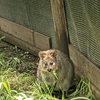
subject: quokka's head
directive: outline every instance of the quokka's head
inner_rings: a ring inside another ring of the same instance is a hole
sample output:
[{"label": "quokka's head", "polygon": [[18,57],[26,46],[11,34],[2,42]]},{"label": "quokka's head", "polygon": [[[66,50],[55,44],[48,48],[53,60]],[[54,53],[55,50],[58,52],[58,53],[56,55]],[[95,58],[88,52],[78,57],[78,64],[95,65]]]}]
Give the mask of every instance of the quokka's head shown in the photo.
[{"label": "quokka's head", "polygon": [[57,51],[55,50],[48,50],[46,51],[40,51],[39,54],[40,59],[42,62],[42,66],[43,70],[50,72],[54,70],[57,70],[58,69],[56,55],[57,57]]}]

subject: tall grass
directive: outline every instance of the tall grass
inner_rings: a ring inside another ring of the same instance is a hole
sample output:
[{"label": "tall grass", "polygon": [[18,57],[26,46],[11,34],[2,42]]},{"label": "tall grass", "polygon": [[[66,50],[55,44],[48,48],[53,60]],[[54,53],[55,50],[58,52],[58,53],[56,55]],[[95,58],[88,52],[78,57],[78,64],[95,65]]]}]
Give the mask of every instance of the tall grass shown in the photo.
[{"label": "tall grass", "polygon": [[[21,74],[14,72],[16,73],[13,73],[11,67],[8,71],[7,69],[4,73],[3,72],[1,76],[0,74],[0,80],[1,78],[2,82],[0,82],[0,100],[58,100],[55,98],[50,94],[49,95],[50,90],[46,90],[44,93],[42,90],[42,88],[40,84],[40,81],[36,80],[38,81],[34,81],[37,79],[33,78],[35,76],[32,76],[26,73]],[[4,76],[4,74],[5,74],[7,75]],[[9,77],[10,76],[12,77]]]},{"label": "tall grass", "polygon": [[[12,69],[9,69],[7,72],[5,71],[6,76],[1,76],[4,74],[0,75],[0,79],[2,79],[2,82],[0,84],[0,100],[95,100],[95,98],[90,88],[90,82],[85,82],[84,78],[82,78],[77,86],[77,87],[74,93],[71,94],[69,98],[64,98],[64,95],[61,99],[54,97],[56,96],[52,96],[53,91],[52,90],[54,89],[49,89],[49,87],[45,88],[44,89],[41,85],[41,82],[38,80],[34,78],[32,78],[32,76],[26,73],[21,74],[17,73],[13,73],[13,77],[8,77],[12,75]],[[4,77],[6,78],[1,78]],[[14,78],[14,83],[13,81]]]},{"label": "tall grass", "polygon": [[77,86],[77,87],[74,93],[70,95],[73,97],[71,100],[96,100],[95,95],[94,97],[93,93],[91,89],[91,85],[89,79],[87,82],[86,79],[83,77],[82,77],[78,85]]}]

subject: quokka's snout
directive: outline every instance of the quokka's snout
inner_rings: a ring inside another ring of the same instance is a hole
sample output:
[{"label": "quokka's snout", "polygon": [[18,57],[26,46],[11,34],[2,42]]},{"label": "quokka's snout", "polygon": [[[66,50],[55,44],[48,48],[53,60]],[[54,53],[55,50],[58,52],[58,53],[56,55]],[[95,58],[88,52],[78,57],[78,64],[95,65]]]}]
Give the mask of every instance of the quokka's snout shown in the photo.
[{"label": "quokka's snout", "polygon": [[50,72],[53,70],[49,68],[47,69],[49,73]]}]

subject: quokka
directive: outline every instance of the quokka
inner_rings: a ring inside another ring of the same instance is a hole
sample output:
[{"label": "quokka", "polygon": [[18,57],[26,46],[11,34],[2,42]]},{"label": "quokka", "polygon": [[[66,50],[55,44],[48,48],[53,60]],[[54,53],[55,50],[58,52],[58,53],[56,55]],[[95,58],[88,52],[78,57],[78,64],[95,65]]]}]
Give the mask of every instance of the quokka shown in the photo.
[{"label": "quokka", "polygon": [[62,52],[58,50],[55,50],[51,49],[53,50],[41,51],[40,50],[39,55],[40,59],[37,71],[37,76],[40,81],[44,82],[49,86],[55,86],[55,90],[61,89],[64,93],[65,91],[67,96],[68,89],[70,88],[70,87],[72,83],[74,76],[74,68],[73,64],[66,54],[65,54]]}]

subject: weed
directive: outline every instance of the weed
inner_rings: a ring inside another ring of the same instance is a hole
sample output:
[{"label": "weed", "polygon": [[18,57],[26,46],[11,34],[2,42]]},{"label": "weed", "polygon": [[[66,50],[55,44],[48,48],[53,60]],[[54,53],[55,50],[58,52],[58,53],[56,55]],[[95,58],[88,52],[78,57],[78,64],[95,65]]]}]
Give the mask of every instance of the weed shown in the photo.
[{"label": "weed", "polygon": [[20,54],[21,57],[25,58],[29,56],[29,52],[27,51],[25,52]]},{"label": "weed", "polygon": [[0,36],[0,41],[4,39],[5,37],[6,36],[2,36],[1,38]]},{"label": "weed", "polygon": [[14,46],[13,49],[17,52],[18,51],[18,47],[16,46]]},{"label": "weed", "polygon": [[54,71],[52,72],[56,79],[58,79],[56,72],[56,70],[52,70]]},{"label": "weed", "polygon": [[89,79],[86,83],[86,79],[83,77],[82,77],[78,85],[77,86],[76,91],[70,96],[75,97],[71,100],[81,100],[79,99],[88,100],[95,100],[95,98],[93,94],[91,88]]}]

